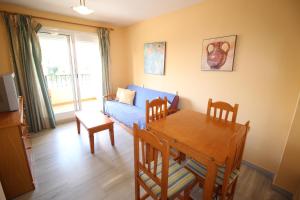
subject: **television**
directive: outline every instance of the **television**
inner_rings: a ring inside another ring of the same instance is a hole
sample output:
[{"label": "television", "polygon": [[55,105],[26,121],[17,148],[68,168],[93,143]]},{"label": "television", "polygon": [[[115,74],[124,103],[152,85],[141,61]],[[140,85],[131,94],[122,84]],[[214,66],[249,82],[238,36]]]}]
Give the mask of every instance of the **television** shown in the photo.
[{"label": "television", "polygon": [[14,80],[14,74],[7,74],[3,75],[0,75],[0,112],[14,111],[18,110],[19,105],[18,104],[18,97]]}]

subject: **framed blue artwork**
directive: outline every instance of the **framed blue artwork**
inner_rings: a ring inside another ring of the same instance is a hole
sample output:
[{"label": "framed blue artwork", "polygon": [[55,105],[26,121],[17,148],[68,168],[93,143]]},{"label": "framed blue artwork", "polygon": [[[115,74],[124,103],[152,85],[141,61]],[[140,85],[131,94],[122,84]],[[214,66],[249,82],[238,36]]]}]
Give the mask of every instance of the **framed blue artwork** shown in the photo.
[{"label": "framed blue artwork", "polygon": [[165,71],[165,60],[166,46],[166,42],[154,42],[152,43],[145,43],[144,46],[144,73],[147,74],[160,75],[164,75]]}]

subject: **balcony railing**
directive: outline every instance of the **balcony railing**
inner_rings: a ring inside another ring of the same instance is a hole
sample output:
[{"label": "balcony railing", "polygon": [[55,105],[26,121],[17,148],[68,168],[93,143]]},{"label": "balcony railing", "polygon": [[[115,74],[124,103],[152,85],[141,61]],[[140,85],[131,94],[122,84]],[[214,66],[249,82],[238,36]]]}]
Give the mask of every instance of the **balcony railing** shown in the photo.
[{"label": "balcony railing", "polygon": [[[73,103],[74,95],[73,80],[73,76],[64,74],[62,75],[46,75],[45,77],[48,87],[49,93],[51,100],[53,106]],[[91,99],[95,99],[96,97],[95,92],[93,89],[94,83],[93,85],[92,75],[90,74],[78,74],[78,77],[80,93],[81,100]]]},{"label": "balcony railing", "polygon": [[[46,75],[45,78],[49,88],[53,87],[57,88],[61,87],[65,87],[72,86],[73,82],[73,75],[61,74],[63,75]],[[80,84],[87,84],[92,81],[91,76],[91,74],[78,74],[78,77]]]}]

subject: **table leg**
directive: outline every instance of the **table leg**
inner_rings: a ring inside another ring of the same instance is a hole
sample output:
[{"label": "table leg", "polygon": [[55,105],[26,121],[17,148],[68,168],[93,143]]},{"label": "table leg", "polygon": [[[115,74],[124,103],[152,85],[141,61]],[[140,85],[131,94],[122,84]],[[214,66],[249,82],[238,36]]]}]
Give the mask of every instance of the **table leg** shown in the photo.
[{"label": "table leg", "polygon": [[111,142],[111,145],[114,146],[114,129],[112,124],[109,129],[110,138]]},{"label": "table leg", "polygon": [[203,194],[204,200],[211,200],[213,197],[213,195],[215,184],[216,175],[217,171],[217,167],[216,165],[212,160],[207,167],[207,174],[205,180],[204,186],[204,190]]},{"label": "table leg", "polygon": [[80,134],[80,122],[78,118],[76,116],[76,122],[78,134]]},{"label": "table leg", "polygon": [[91,153],[94,154],[94,137],[93,133],[89,132],[89,136],[90,148]]}]

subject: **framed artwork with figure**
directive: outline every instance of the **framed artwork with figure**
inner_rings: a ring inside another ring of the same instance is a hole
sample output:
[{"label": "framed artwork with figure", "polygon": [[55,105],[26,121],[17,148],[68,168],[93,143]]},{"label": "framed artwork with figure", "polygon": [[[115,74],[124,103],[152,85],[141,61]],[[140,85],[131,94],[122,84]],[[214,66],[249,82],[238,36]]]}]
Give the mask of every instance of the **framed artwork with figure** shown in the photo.
[{"label": "framed artwork with figure", "polygon": [[206,71],[233,71],[234,58],[235,54],[236,41],[237,35],[229,35],[231,36],[218,37],[214,38],[206,39],[203,40],[202,59],[201,70]]}]

